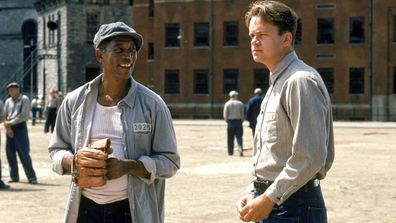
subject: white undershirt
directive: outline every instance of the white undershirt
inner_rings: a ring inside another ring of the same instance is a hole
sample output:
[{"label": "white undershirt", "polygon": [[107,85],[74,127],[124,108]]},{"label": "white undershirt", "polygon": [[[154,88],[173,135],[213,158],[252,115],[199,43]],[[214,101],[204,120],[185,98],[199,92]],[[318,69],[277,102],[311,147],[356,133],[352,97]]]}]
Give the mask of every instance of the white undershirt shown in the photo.
[{"label": "white undershirt", "polygon": [[[124,145],[122,139],[123,130],[121,120],[121,112],[117,106],[109,107],[105,107],[97,103],[96,106],[93,122],[91,131],[90,142],[91,143],[100,139],[107,138],[111,138],[111,145],[113,149],[113,153],[108,156],[123,159],[125,159],[124,149]],[[125,175],[121,177],[113,180],[107,180],[107,182],[104,186],[98,187],[84,188],[81,193],[86,197],[94,201],[99,204],[106,204],[125,199],[127,198],[127,183],[128,177]]]}]

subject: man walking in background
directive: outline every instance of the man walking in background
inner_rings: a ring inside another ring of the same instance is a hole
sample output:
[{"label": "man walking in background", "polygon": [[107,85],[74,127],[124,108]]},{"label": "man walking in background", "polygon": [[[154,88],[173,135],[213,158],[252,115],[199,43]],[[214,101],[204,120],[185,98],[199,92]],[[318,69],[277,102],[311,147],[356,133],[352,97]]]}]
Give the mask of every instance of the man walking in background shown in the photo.
[{"label": "man walking in background", "polygon": [[224,119],[227,123],[227,141],[228,155],[233,155],[234,149],[234,140],[236,137],[238,147],[239,155],[243,157],[243,142],[242,138],[243,134],[243,128],[242,124],[244,119],[244,106],[242,102],[237,99],[239,95],[237,91],[231,91],[229,94],[230,99],[226,102],[224,107],[223,114]]},{"label": "man walking in background", "polygon": [[54,130],[55,123],[56,119],[57,111],[59,105],[58,98],[58,92],[54,89],[52,90],[51,90],[49,94],[45,111],[46,119],[44,128],[44,132],[47,133],[51,130],[51,134]]},{"label": "man walking in background", "polygon": [[249,100],[246,105],[246,118],[248,122],[249,120],[249,126],[252,130],[253,136],[254,136],[257,122],[257,118],[260,112],[260,107],[263,99],[262,92],[261,88],[257,88],[254,90],[254,94],[256,94],[251,98]]}]

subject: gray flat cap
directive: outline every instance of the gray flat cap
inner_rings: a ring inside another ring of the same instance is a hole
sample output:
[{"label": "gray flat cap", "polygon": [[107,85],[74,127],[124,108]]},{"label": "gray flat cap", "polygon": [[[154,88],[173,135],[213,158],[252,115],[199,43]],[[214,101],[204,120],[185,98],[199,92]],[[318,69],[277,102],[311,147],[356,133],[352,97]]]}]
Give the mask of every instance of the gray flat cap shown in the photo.
[{"label": "gray flat cap", "polygon": [[12,82],[7,85],[7,89],[11,87],[21,88],[20,87],[20,85],[19,84],[15,82]]},{"label": "gray flat cap", "polygon": [[143,43],[143,37],[139,34],[132,28],[122,22],[116,22],[114,23],[104,24],[100,26],[100,27],[97,33],[96,33],[93,41],[95,50],[99,46],[102,41],[109,38],[117,36],[131,36],[136,46],[136,50],[138,51],[140,50]]}]

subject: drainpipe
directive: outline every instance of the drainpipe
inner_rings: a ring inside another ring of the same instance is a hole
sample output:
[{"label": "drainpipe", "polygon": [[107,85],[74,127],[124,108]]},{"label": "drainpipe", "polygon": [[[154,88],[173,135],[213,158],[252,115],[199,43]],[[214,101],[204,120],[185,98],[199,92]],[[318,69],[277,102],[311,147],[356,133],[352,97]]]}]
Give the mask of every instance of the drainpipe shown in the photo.
[{"label": "drainpipe", "polygon": [[372,37],[373,29],[372,31],[373,25],[372,27],[373,19],[373,12],[372,7],[373,9],[373,4],[372,0],[368,0],[369,9],[368,10],[368,64],[369,88],[368,94],[369,98],[369,117],[372,122],[374,120],[373,115],[373,82],[372,84],[373,78],[372,57]]},{"label": "drainpipe", "polygon": [[211,0],[210,3],[210,50],[209,73],[209,84],[210,104],[210,118],[213,119],[214,117],[214,72],[215,74],[214,67],[214,19],[214,0]]}]

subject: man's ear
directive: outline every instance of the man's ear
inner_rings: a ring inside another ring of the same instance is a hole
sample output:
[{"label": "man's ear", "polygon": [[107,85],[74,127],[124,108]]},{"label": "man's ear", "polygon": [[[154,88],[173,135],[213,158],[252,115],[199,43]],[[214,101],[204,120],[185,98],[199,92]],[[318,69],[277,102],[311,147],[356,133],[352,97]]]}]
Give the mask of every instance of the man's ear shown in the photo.
[{"label": "man's ear", "polygon": [[284,35],[284,39],[282,45],[284,47],[291,47],[292,45],[292,38],[293,40],[292,33],[290,32],[285,32]]},{"label": "man's ear", "polygon": [[98,48],[96,48],[95,53],[96,58],[98,61],[98,62],[102,63],[102,58],[103,52]]}]

